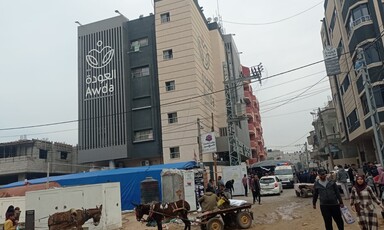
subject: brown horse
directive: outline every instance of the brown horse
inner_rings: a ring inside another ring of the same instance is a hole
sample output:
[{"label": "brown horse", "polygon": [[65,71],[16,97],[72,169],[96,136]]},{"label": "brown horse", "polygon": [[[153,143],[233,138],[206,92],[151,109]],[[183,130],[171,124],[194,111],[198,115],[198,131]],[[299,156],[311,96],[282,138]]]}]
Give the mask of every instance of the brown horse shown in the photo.
[{"label": "brown horse", "polygon": [[185,226],[184,230],[191,230],[191,223],[188,218],[188,211],[190,210],[190,206],[188,202],[183,200],[178,201],[165,204],[160,203],[144,204],[137,205],[133,204],[135,207],[135,212],[137,221],[141,221],[144,215],[148,215],[150,219],[151,218],[156,221],[158,230],[162,230],[162,220],[165,218],[173,218],[178,217],[184,222]]},{"label": "brown horse", "polygon": [[90,219],[92,218],[93,219],[93,223],[96,227],[99,223],[101,218],[102,206],[101,204],[100,207],[93,208],[89,209],[76,209],[78,210],[72,209],[68,211],[56,213],[49,217],[48,222],[48,224],[49,230],[68,230],[72,229],[83,230],[82,225]]}]

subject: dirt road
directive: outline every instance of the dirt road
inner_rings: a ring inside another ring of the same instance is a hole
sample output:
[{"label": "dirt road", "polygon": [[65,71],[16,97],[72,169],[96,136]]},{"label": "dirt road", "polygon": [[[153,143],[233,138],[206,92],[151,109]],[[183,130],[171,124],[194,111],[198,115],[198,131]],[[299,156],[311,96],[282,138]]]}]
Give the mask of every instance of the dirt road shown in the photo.
[{"label": "dirt road", "polygon": [[[293,189],[285,189],[283,193],[279,196],[272,196],[262,197],[262,205],[254,204],[252,210],[254,214],[254,221],[251,229],[264,230],[278,230],[285,229],[308,230],[321,230],[325,229],[323,220],[319,208],[319,206],[315,211],[312,207],[312,198],[297,198]],[[150,230],[157,230],[157,227],[146,227],[144,223],[140,223],[136,221],[133,213],[128,213],[123,215],[123,229]],[[185,228],[183,224],[170,223],[172,224],[166,224],[163,229],[176,230],[181,230]],[[356,221],[355,223],[350,225],[345,224],[345,230],[358,230],[360,229]],[[247,197],[242,196],[234,198],[245,200],[251,203],[252,199],[250,195]],[[379,214],[379,229],[384,229],[384,221]],[[192,229],[195,230],[200,229],[200,226],[193,226]],[[191,214],[189,218],[194,218],[195,214]],[[345,201],[349,208],[349,202]],[[337,229],[336,224],[333,229]]]}]

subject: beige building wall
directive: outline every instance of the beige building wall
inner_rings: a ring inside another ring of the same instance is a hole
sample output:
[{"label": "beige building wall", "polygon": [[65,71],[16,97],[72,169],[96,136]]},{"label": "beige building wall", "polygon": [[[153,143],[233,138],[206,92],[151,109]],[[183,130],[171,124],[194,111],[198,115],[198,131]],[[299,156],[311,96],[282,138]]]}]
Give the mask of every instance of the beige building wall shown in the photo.
[{"label": "beige building wall", "polygon": [[[163,157],[164,163],[169,163],[194,160],[195,156],[199,161],[199,155],[197,119],[199,117],[201,124],[201,133],[210,132],[212,124],[211,117],[212,112],[216,118],[216,94],[212,93],[216,91],[213,63],[213,55],[210,36],[205,19],[193,0],[163,0],[159,1],[155,1],[155,17],[157,45],[158,72],[159,80],[160,104],[163,139]],[[167,50],[172,50],[172,58],[168,60],[163,59],[163,52]],[[177,113],[177,122],[170,123],[168,115],[172,113]],[[174,80],[174,90],[167,90],[166,84]],[[179,154],[173,154],[171,159],[171,150],[178,150]],[[208,153],[203,160],[206,161],[212,156]],[[217,127],[215,119],[213,127]]]},{"label": "beige building wall", "polygon": [[227,128],[228,124],[227,122],[226,101],[224,87],[224,72],[223,65],[226,61],[224,43],[222,36],[218,30],[211,30],[210,33],[213,54],[215,58],[213,58],[212,62],[213,66],[212,67],[214,71],[215,75],[215,80],[214,80],[217,93],[216,94],[216,115],[214,119],[217,123],[218,128]]}]

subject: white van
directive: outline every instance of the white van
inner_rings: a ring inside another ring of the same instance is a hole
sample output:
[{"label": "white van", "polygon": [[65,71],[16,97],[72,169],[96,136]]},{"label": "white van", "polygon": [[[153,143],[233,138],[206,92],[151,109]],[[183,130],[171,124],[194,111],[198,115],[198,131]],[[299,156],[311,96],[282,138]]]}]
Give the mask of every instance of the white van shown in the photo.
[{"label": "white van", "polygon": [[295,181],[295,171],[293,166],[291,165],[279,165],[275,167],[274,171],[274,175],[278,177],[281,180],[283,187],[289,187],[293,188]]}]

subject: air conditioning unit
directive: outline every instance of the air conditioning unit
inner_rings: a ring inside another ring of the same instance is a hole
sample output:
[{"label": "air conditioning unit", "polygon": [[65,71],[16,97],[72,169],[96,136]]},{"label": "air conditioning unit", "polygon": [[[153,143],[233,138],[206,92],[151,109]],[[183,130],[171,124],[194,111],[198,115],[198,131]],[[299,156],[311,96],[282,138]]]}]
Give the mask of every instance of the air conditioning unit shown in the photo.
[{"label": "air conditioning unit", "polygon": [[245,114],[245,105],[242,103],[236,103],[236,114],[237,116],[241,116]]},{"label": "air conditioning unit", "polygon": [[141,160],[141,165],[144,166],[150,166],[150,161],[148,160],[143,160],[142,162]]}]

